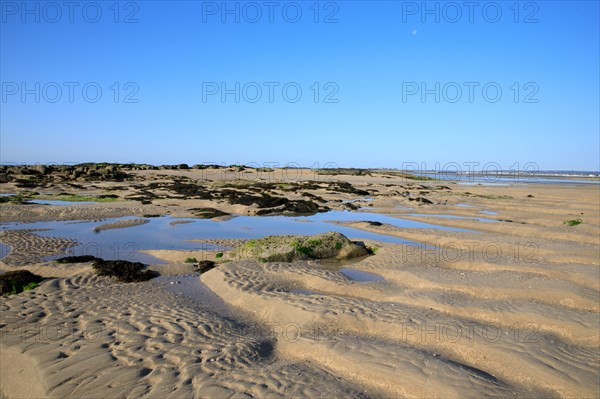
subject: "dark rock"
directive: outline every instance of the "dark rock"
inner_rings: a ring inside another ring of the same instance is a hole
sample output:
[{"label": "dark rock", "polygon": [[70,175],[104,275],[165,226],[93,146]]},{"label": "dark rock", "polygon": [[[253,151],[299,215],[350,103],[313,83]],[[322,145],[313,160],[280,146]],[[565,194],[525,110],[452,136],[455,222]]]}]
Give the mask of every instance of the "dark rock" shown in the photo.
[{"label": "dark rock", "polygon": [[101,261],[102,259],[89,255],[84,255],[82,256],[70,256],[59,258],[54,261],[61,264],[80,263],[95,261],[99,260]]},{"label": "dark rock", "polygon": [[326,203],[327,201],[321,197],[307,192],[303,192],[301,195],[303,196],[322,203]]},{"label": "dark rock", "polygon": [[415,201],[420,202],[423,204],[433,204],[433,202],[423,197],[419,197],[415,199]]},{"label": "dark rock", "polygon": [[229,213],[216,209],[212,208],[190,208],[192,209],[188,209],[188,211],[192,212],[196,217],[204,219],[210,219],[218,217],[225,216],[229,215]]},{"label": "dark rock", "polygon": [[372,226],[382,226],[383,224],[383,223],[375,221],[367,221],[365,222]]},{"label": "dark rock", "polygon": [[98,276],[115,277],[118,281],[127,283],[134,282],[140,282],[149,280],[158,276],[157,272],[149,270],[143,270],[147,265],[137,262],[132,262],[121,260],[102,260],[101,259],[94,261],[92,267]]},{"label": "dark rock", "polygon": [[330,182],[328,189],[334,191],[334,192],[347,193],[359,195],[371,195],[368,191],[357,189],[351,184],[347,182],[341,181],[337,181],[335,182]]},{"label": "dark rock", "polygon": [[327,207],[321,207],[315,203],[310,201],[300,200],[292,200],[287,202],[281,207],[276,208],[262,209],[256,212],[257,215],[275,215],[279,214],[300,215],[312,215],[321,212],[325,212],[331,209]]},{"label": "dark rock", "polygon": [[214,261],[208,260],[204,260],[200,261],[196,267],[196,268],[200,273],[204,273],[216,267],[217,265]]}]

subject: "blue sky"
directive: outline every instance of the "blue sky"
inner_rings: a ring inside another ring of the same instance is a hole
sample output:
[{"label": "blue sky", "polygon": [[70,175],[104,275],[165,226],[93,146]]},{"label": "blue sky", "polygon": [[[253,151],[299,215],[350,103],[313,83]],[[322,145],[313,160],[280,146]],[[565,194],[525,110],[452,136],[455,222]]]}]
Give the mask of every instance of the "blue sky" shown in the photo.
[{"label": "blue sky", "polygon": [[266,2],[141,1],[137,2],[81,2],[71,10],[62,3],[2,1],[0,72],[2,81],[0,155],[2,163],[59,163],[92,161],[166,163],[275,163],[310,166],[401,167],[415,163],[433,170],[451,162],[499,165],[503,169],[518,169],[531,162],[543,169],[600,170],[599,81],[599,2],[590,1],[494,2],[475,2],[472,11],[461,2],[342,1],[332,2],[273,1],[272,10]]}]

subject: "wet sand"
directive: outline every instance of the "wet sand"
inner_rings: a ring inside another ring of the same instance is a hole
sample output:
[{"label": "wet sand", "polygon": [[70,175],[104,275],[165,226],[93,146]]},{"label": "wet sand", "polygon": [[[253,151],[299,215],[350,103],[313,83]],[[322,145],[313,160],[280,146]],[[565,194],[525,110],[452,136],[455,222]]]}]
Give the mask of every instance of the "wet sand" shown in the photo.
[{"label": "wet sand", "polygon": [[[90,264],[60,266],[50,262],[19,262],[41,242],[44,253],[62,250],[67,243],[59,240],[41,241],[35,232],[8,234],[12,252],[0,262],[0,270],[24,268],[48,277],[37,289],[0,300],[2,314],[0,356],[15,366],[1,373],[0,389],[5,397],[14,397],[26,381],[35,386],[28,392],[49,397],[425,397],[598,397],[600,393],[600,193],[597,186],[546,185],[468,186],[450,182],[416,182],[378,176],[332,176],[372,192],[362,211],[366,222],[372,212],[468,230],[415,229],[358,222],[340,222],[358,229],[409,239],[416,244],[397,244],[368,240],[365,244],[376,248],[375,254],[351,263],[351,268],[385,277],[381,282],[354,282],[336,268],[313,260],[291,263],[259,263],[251,260],[224,263],[198,278],[233,311],[227,313],[179,293],[159,281],[123,284],[92,275]],[[143,205],[118,202],[65,208],[49,217],[68,219],[86,213],[88,218],[107,218],[127,208],[129,216],[158,210],[188,217],[187,209],[203,205],[239,214],[256,213],[257,207],[170,199]],[[145,251],[168,263],[151,267],[173,277],[194,272],[186,258],[215,259],[216,251],[181,251],[165,250]],[[15,221],[24,207],[23,222],[44,214],[39,206],[1,204],[0,210]],[[315,191],[334,208],[338,200],[356,199],[356,195]],[[234,246],[244,241],[215,239],[203,242]],[[564,221],[581,218],[581,225],[567,226]],[[14,373],[23,364],[31,365],[24,374]],[[433,205],[408,199],[425,196]],[[451,215],[465,218],[445,218],[434,215]],[[466,217],[496,220],[483,222]],[[0,237],[7,244],[6,231]]]},{"label": "wet sand", "polygon": [[149,220],[145,219],[135,219],[131,220],[124,220],[111,223],[104,224],[96,227],[93,230],[97,232],[113,229],[125,228],[137,226],[149,223]]}]

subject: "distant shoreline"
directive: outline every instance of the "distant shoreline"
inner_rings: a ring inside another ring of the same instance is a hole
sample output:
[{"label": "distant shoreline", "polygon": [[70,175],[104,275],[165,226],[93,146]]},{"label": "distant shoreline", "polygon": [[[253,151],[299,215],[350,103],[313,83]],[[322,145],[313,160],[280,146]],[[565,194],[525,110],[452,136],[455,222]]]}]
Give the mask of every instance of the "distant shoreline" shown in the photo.
[{"label": "distant shoreline", "polygon": [[[237,163],[208,163],[188,164],[184,163],[168,164],[158,164],[123,162],[88,162],[42,163],[32,163],[0,162],[0,168],[23,167],[33,168],[38,167],[76,167],[89,166],[104,167],[113,166],[128,169],[128,168],[156,170],[219,169],[237,168],[248,169],[253,169],[263,172],[270,172],[277,169],[303,170],[341,172],[375,172],[380,173],[391,172],[418,175],[433,175],[438,174],[442,175],[512,177],[535,176],[571,178],[600,178],[600,171],[578,170],[522,170],[518,171],[510,170],[495,170],[457,171],[449,168],[435,169],[412,169],[369,167],[342,167],[332,163],[327,163],[320,167],[313,167],[288,164],[280,164],[273,162],[266,163],[262,166],[255,162],[249,164]],[[456,163],[448,163],[448,165],[461,165]]]}]

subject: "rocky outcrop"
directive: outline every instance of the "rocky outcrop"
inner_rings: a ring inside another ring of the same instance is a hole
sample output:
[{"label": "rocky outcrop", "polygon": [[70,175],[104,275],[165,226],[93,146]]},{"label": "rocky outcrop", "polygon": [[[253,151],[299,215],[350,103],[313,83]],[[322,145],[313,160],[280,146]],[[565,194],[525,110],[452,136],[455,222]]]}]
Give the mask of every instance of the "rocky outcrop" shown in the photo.
[{"label": "rocky outcrop", "polygon": [[265,262],[291,262],[297,260],[320,259],[348,259],[368,255],[368,249],[363,245],[353,242],[343,235],[337,232],[329,232],[312,236],[298,236],[292,235],[272,236],[251,240],[236,249],[225,254],[224,259],[229,260],[254,259]]},{"label": "rocky outcrop", "polygon": [[118,281],[127,283],[147,281],[158,276],[157,272],[149,270],[144,270],[147,266],[139,262],[132,262],[121,260],[102,260],[100,259],[95,261],[92,266],[96,274],[100,276],[115,277]]},{"label": "rocky outcrop", "polygon": [[0,166],[0,183],[14,182],[17,187],[28,188],[43,186],[50,183],[69,182],[74,180],[81,181],[122,181],[132,176],[119,169],[116,165],[108,164],[81,164],[77,165],[42,165],[20,166]]}]

